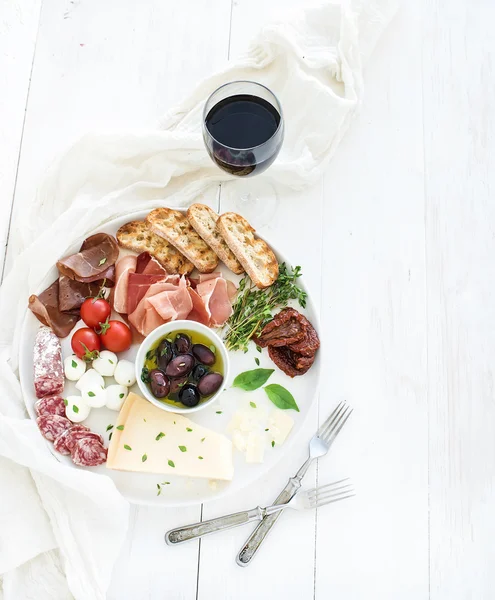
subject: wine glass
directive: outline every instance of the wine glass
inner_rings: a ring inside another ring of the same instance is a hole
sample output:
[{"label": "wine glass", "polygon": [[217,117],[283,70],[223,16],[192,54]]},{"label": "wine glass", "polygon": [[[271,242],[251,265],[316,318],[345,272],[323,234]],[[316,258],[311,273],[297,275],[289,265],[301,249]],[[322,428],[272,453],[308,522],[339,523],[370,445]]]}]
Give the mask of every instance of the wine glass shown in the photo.
[{"label": "wine glass", "polygon": [[[236,177],[250,177],[262,173],[273,163],[281,148],[284,135],[284,124],[281,106],[276,96],[264,85],[250,81],[234,81],[221,86],[210,95],[205,104],[203,115],[203,137],[208,154],[217,165],[226,172]],[[274,187],[264,182],[256,185],[251,184],[240,193],[238,187],[227,186],[222,188],[222,195],[226,191],[232,193],[234,204],[240,212],[250,220],[254,218],[258,225],[262,224],[270,218],[275,211],[277,200]]]}]

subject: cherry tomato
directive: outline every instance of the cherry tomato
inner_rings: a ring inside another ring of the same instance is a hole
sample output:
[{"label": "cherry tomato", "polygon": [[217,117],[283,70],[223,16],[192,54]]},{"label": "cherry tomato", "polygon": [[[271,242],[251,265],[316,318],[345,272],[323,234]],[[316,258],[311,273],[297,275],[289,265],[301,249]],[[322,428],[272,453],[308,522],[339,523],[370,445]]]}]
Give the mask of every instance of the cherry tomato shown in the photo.
[{"label": "cherry tomato", "polygon": [[100,339],[93,329],[86,327],[76,330],[74,333],[71,340],[71,345],[72,349],[77,356],[82,359],[88,361],[92,360],[97,357],[101,346]]},{"label": "cherry tomato", "polygon": [[81,310],[80,314],[82,319],[87,326],[96,329],[110,317],[111,311],[111,307],[107,300],[100,298],[87,298],[81,306]]},{"label": "cherry tomato", "polygon": [[125,351],[130,348],[132,341],[132,334],[130,328],[123,322],[115,320],[105,321],[107,322],[101,324],[100,338],[103,345],[106,349],[116,353]]}]

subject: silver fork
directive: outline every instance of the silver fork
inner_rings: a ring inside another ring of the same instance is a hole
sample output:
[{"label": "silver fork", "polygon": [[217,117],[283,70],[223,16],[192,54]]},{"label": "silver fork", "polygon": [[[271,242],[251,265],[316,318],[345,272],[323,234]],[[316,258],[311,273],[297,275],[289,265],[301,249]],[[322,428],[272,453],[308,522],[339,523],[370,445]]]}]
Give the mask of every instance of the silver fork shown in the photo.
[{"label": "silver fork", "polygon": [[315,509],[328,504],[349,498],[355,495],[353,486],[348,478],[317,488],[297,492],[287,504],[275,505],[264,508],[259,507],[249,510],[170,530],[165,535],[165,540],[168,545],[177,545],[191,540],[245,524],[249,522],[260,520],[286,508],[297,510]]},{"label": "silver fork", "polygon": [[[309,457],[294,476],[290,479],[285,487],[273,503],[279,505],[287,504],[300,488],[302,480],[314,460],[323,456],[328,452],[335,439],[351,414],[353,409],[343,400],[334,410],[321,426],[309,444]],[[276,513],[265,517],[250,536],[240,551],[236,559],[237,564],[244,567],[249,565],[265,538],[284,510],[280,510]]]}]

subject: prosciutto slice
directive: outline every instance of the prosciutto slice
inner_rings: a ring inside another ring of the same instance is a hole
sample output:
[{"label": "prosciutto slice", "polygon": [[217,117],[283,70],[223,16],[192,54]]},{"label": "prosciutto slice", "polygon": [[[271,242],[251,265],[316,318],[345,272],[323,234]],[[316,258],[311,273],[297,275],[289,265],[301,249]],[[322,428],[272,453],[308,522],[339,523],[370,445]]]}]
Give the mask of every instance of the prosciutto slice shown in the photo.
[{"label": "prosciutto slice", "polygon": [[64,312],[60,311],[58,303],[59,299],[59,281],[57,280],[39,295],[32,295],[29,297],[28,306],[39,321],[52,329],[55,334],[60,338],[66,337],[72,330],[79,318],[78,312]]},{"label": "prosciutto slice", "polygon": [[135,273],[129,273],[128,279],[127,298],[127,313],[129,314],[133,313],[142,299],[146,294],[150,287],[154,284],[164,280],[165,278],[159,275],[147,275]]},{"label": "prosciutto slice", "polygon": [[206,309],[209,314],[211,326],[222,326],[231,315],[233,311],[227,288],[227,281],[220,276],[215,278],[211,278],[199,283],[196,288],[196,291],[205,303]]},{"label": "prosciutto slice", "polygon": [[119,251],[116,239],[106,233],[98,233],[86,239],[83,243],[79,252],[64,258],[57,262],[57,267],[61,274],[65,275],[70,279],[74,279],[81,282],[93,282],[104,278],[113,281],[115,276],[114,267],[118,257]]},{"label": "prosciutto slice", "polygon": [[193,308],[193,303],[190,295],[188,291],[185,278],[181,277],[179,284],[174,290],[166,290],[158,294],[149,297],[148,302],[156,311],[165,322],[173,320],[179,320],[186,319]]},{"label": "prosciutto slice", "polygon": [[190,296],[192,303],[192,309],[187,318],[189,320],[198,322],[208,326],[210,319],[210,314],[205,305],[204,301],[194,289],[188,286],[188,292]]},{"label": "prosciutto slice", "polygon": [[157,327],[165,322],[156,311],[154,307],[148,302],[149,298],[164,291],[174,291],[178,286],[166,281],[151,284],[141,299],[133,312],[128,315],[128,319],[132,326],[141,334],[146,336]]},{"label": "prosciutto slice", "polygon": [[144,252],[137,256],[137,260],[136,273],[140,274],[167,275],[167,273],[163,266],[153,257],[147,252]]},{"label": "prosciutto slice", "polygon": [[128,314],[128,290],[129,274],[136,272],[137,262],[137,257],[133,255],[123,256],[116,264],[115,269],[116,280],[113,297],[113,306],[115,311],[122,314]]}]

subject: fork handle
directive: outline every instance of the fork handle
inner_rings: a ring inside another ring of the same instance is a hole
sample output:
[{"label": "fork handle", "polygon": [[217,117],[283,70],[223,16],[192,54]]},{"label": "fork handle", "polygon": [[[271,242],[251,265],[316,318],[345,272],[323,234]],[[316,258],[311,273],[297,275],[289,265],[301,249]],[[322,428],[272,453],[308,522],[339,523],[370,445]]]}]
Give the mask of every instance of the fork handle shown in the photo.
[{"label": "fork handle", "polygon": [[[266,537],[281,515],[284,510],[278,510],[278,512],[265,517],[255,529],[242,548],[237,556],[236,561],[238,565],[243,567],[248,566]],[[289,480],[286,486],[275,500],[274,505],[287,504],[301,486],[301,481],[302,477],[300,474],[302,470],[301,468],[297,475]],[[304,475],[311,461],[307,461],[307,467],[305,462]]]},{"label": "fork handle", "polygon": [[202,522],[195,523],[190,525],[170,530],[165,535],[165,540],[168,545],[177,545],[201,537],[215,533],[219,531],[230,529],[248,523],[248,522],[261,520],[265,514],[264,509],[257,507],[251,510],[239,512]]}]

